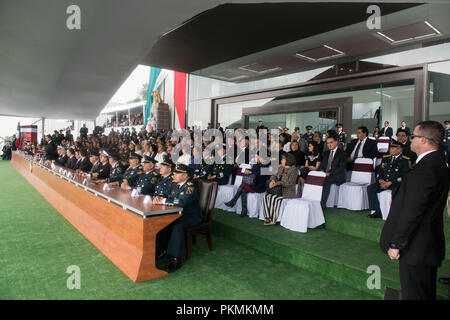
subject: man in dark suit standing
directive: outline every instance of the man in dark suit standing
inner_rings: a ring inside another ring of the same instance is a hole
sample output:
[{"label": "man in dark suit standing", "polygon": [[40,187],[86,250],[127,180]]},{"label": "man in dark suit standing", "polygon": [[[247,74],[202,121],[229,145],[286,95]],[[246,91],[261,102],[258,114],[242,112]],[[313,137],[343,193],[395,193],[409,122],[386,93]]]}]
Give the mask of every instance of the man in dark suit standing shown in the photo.
[{"label": "man in dark suit standing", "polygon": [[433,121],[425,121],[419,123],[414,129],[411,138],[411,148],[418,156],[416,164],[406,176],[393,199],[389,215],[381,233],[380,244],[382,251],[388,254],[391,259],[399,260],[400,279],[403,299],[436,299],[436,286],[437,270],[445,256],[445,242],[443,226],[443,212],[449,189],[449,170],[442,155],[437,151],[444,136],[444,129],[440,123]]},{"label": "man in dark suit standing", "polygon": [[397,139],[398,141],[398,134],[400,130],[404,130],[405,131],[407,136],[409,137],[411,134],[410,128],[406,126],[406,122],[404,121],[401,122],[401,127],[398,128],[396,133]]},{"label": "man in dark suit standing", "polygon": [[322,193],[321,204],[322,208],[325,208],[332,184],[340,185],[345,182],[346,160],[346,155],[344,151],[338,147],[338,141],[336,135],[331,135],[326,139],[328,150],[323,155],[323,160],[319,168],[319,170],[326,172],[326,176],[324,181]]},{"label": "man in dark suit standing", "polygon": [[354,161],[358,158],[368,158],[372,159],[377,157],[378,152],[377,143],[373,140],[368,137],[368,128],[364,126],[357,128],[357,139],[353,139],[348,145],[346,150],[347,156],[347,170],[351,170]]},{"label": "man in dark suit standing", "polygon": [[384,122],[384,127],[381,129],[380,134],[381,136],[385,136],[391,138],[393,135],[393,130],[390,126],[389,128],[389,122],[387,121]]},{"label": "man in dark suit standing", "polygon": [[45,139],[46,139],[47,144],[45,148],[46,154],[45,156],[46,160],[56,160],[58,157],[57,149],[57,145],[55,143],[52,139],[51,135],[46,135]]}]

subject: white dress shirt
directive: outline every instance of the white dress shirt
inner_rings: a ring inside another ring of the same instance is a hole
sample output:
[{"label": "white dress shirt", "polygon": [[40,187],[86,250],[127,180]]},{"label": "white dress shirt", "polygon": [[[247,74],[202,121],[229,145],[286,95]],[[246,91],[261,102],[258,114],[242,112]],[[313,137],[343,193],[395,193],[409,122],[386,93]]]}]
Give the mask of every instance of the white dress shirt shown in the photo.
[{"label": "white dress shirt", "polygon": [[[367,139],[367,136],[366,138],[362,140],[360,148],[358,153],[357,158],[363,158],[363,150],[365,143]],[[355,146],[353,151],[352,152],[350,156],[352,160],[353,158],[354,160],[354,154],[360,141],[358,141]]]}]

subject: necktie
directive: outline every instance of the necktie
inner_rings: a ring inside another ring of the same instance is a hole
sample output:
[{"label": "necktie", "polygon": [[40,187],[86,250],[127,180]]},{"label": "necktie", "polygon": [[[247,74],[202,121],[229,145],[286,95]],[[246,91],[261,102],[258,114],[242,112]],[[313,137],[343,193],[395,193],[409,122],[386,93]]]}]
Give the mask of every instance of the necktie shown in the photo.
[{"label": "necktie", "polygon": [[361,145],[362,141],[360,140],[356,148],[354,155],[353,160],[356,160],[358,157],[359,152]]},{"label": "necktie", "polygon": [[331,151],[329,157],[327,165],[326,172],[329,172],[331,169],[331,165],[333,158],[334,151]]}]

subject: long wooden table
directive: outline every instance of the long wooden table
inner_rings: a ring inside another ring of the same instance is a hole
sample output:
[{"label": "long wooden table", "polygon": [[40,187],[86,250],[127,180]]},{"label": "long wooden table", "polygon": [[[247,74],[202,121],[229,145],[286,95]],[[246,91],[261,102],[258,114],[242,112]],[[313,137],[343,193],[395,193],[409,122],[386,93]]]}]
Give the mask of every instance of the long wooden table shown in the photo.
[{"label": "long wooden table", "polygon": [[183,209],[175,206],[144,204],[144,196],[131,197],[131,192],[121,190],[118,186],[108,191],[103,190],[103,184],[96,184],[92,181],[84,181],[83,177],[69,175],[75,172],[66,168],[51,165],[51,162],[35,161],[32,156],[17,151],[12,153],[11,163],[40,194],[50,203],[76,228],[123,272],[134,282],[139,282],[167,275],[167,272],[156,268],[156,234],[180,217]]}]

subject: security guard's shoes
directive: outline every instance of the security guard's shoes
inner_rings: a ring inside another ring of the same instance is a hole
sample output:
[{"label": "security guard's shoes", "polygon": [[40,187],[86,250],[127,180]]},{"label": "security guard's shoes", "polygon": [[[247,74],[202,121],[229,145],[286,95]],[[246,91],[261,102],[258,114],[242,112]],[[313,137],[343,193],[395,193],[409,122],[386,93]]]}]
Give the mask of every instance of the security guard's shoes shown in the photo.
[{"label": "security guard's shoes", "polygon": [[373,218],[382,218],[382,215],[380,211],[376,211],[373,213],[368,215],[368,217]]},{"label": "security guard's shoes", "polygon": [[165,271],[169,273],[176,271],[178,269],[182,266],[181,259],[182,258],[172,258],[172,259],[170,263],[166,268]]},{"label": "security guard's shoes", "polygon": [[167,256],[166,251],[164,251],[158,255],[157,258],[158,259],[162,259],[166,257]]},{"label": "security guard's shoes", "polygon": [[449,285],[450,279],[450,278],[439,278],[439,279],[438,281],[443,284],[445,285]]}]

